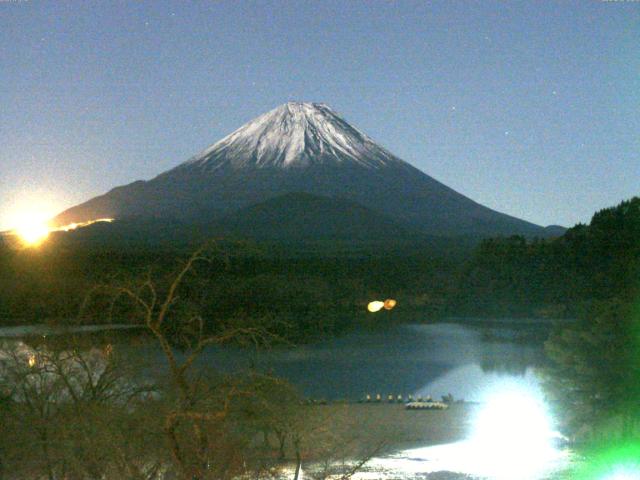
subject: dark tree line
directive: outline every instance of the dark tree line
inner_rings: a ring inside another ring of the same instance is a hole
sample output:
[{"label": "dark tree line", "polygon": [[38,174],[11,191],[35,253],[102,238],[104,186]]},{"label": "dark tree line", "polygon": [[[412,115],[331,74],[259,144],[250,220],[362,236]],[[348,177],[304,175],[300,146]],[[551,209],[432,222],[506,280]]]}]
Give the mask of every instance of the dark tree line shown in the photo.
[{"label": "dark tree line", "polygon": [[205,347],[232,342],[264,346],[273,340],[275,335],[251,318],[237,318],[222,325],[214,332],[205,328],[205,320],[190,290],[197,286],[201,266],[215,264],[218,257],[203,249],[190,256],[171,276],[158,283],[152,274],[96,285],[83,304],[83,315],[98,308],[108,317],[122,310],[147,333],[147,340],[156,344],[162,358],[136,357],[127,344],[110,342],[108,332],[103,344],[79,335],[3,342],[0,347],[0,478],[101,479],[159,480],[171,478],[187,480],[246,478],[267,479],[292,478],[288,470],[294,469],[296,480],[305,462],[305,477],[323,480],[329,477],[348,479],[381,448],[378,439],[353,437],[353,422],[336,409],[328,411],[306,404],[293,387],[281,379],[250,371],[223,375],[212,365],[194,367]]},{"label": "dark tree line", "polygon": [[[447,294],[455,277],[458,262],[419,250],[374,250],[362,253],[332,251],[285,254],[274,252],[264,245],[249,246],[242,244],[227,247],[233,260],[225,264],[220,260],[197,266],[198,276],[185,283],[184,289],[192,307],[201,309],[209,327],[215,329],[216,325],[237,317],[249,317],[266,322],[277,318],[278,335],[296,342],[309,341],[319,337],[338,334],[357,325],[370,325],[373,319],[365,314],[366,304],[373,299],[396,298],[407,313],[417,310],[438,314],[443,313]],[[95,285],[138,278],[151,274],[158,280],[160,287],[168,282],[178,266],[189,256],[189,251],[146,248],[126,250],[86,247],[61,248],[54,242],[43,244],[38,250],[16,250],[0,245],[0,325],[74,321],[86,295]],[[102,323],[107,321],[105,316],[95,315],[83,321]],[[115,321],[128,322],[127,312],[121,311]]]},{"label": "dark tree line", "polygon": [[[487,239],[472,247],[470,242],[449,242],[455,254],[445,255],[443,248],[425,244],[403,244],[358,248],[327,244],[321,247],[258,245],[228,245],[234,260],[226,267],[216,262],[199,267],[199,279],[191,285],[191,297],[212,322],[224,321],[224,317],[251,316],[268,321],[268,316],[276,316],[281,320],[279,333],[299,341],[335,334],[373,320],[364,314],[364,306],[373,299],[394,296],[402,308],[396,309],[390,319],[415,321],[417,311],[420,318],[435,318],[449,315],[577,317],[594,301],[629,294],[632,286],[628,283],[638,276],[638,198],[595,213],[590,225],[577,225],[557,239],[526,239],[519,236]],[[180,248],[137,246],[125,249],[77,244],[68,245],[56,239],[35,250],[15,250],[0,243],[0,324],[64,321],[75,317],[86,294],[94,285],[115,279],[137,278],[150,272],[157,278],[169,278],[190,251]]]},{"label": "dark tree line", "polygon": [[454,311],[485,315],[537,315],[575,317],[581,315],[592,302],[615,298],[629,298],[635,291],[640,273],[640,198],[634,198],[617,206],[599,211],[593,217],[589,225],[578,224],[557,239],[528,241],[520,236],[484,240],[476,249],[471,260],[464,265],[450,302],[450,309]]},{"label": "dark tree line", "polygon": [[546,344],[547,353],[552,362],[546,373],[548,389],[565,423],[566,431],[575,435],[578,440],[595,441],[604,437],[619,439],[638,438],[640,417],[640,282],[640,198],[634,198],[615,207],[603,210],[595,214],[590,225],[577,227],[562,241],[570,247],[566,251],[568,259],[582,275],[581,281],[584,306],[575,324],[555,331]]}]

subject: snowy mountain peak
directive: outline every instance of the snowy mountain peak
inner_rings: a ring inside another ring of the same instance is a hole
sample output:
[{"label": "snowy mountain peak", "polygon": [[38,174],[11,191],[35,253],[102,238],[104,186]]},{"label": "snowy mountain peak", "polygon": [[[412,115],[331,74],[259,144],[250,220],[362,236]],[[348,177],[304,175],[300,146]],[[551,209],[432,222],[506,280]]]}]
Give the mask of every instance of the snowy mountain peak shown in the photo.
[{"label": "snowy mountain peak", "polygon": [[262,168],[271,167],[284,168],[305,167],[317,164],[353,164],[368,168],[379,168],[393,164],[404,164],[404,162],[393,155],[343,119],[327,105],[322,103],[288,102],[254,119],[183,164],[177,168],[195,167],[203,170],[210,171],[223,167],[240,168]]},{"label": "snowy mountain peak", "polygon": [[[229,222],[247,226],[247,232],[262,224],[267,238],[272,230],[278,238],[287,238],[286,228],[299,229],[312,237],[329,235],[333,224],[351,224],[359,218],[358,205],[372,213],[361,217],[393,218],[382,230],[401,236],[397,227],[402,225],[433,235],[506,235],[519,234],[544,236],[545,230],[540,227],[489,209],[471,200],[396,157],[351,125],[324,103],[289,102],[257,117],[190,160],[147,181],[139,181],[119,187],[65,211],[56,217],[55,224],[59,226],[89,221],[97,218],[136,219],[168,219],[171,226],[175,220],[186,226],[192,221],[198,231],[212,221],[219,221],[218,227]],[[380,220],[376,220],[376,230],[362,224],[351,231],[380,232]],[[241,217],[233,217],[235,211]],[[372,238],[380,238],[377,232]]]}]

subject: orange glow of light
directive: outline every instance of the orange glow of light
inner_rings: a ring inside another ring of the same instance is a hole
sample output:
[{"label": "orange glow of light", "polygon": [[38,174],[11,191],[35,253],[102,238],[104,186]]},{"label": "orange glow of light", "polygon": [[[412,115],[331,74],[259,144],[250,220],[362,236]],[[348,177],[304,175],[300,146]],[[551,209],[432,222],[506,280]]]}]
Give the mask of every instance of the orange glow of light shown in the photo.
[{"label": "orange glow of light", "polygon": [[14,224],[15,226],[10,232],[19,238],[21,243],[26,247],[37,247],[43,243],[52,232],[67,232],[91,225],[100,222],[105,222],[109,223],[115,220],[112,218],[101,218],[94,220],[70,224],[58,227],[51,227],[46,216],[32,213],[23,213],[25,214],[15,216]]},{"label": "orange glow of light", "polygon": [[386,299],[384,302],[384,307],[386,310],[390,310],[394,308],[397,304],[397,301],[394,299]]},{"label": "orange glow of light", "polygon": [[45,241],[49,235],[50,231],[47,220],[43,215],[33,214],[25,214],[18,217],[16,225],[12,230],[14,234],[18,236],[23,244],[28,247],[37,247]]},{"label": "orange glow of light", "polygon": [[98,218],[100,219],[91,220],[84,222],[77,223],[73,223],[63,226],[56,228],[55,231],[62,231],[66,232],[91,225],[95,223],[102,222],[112,223],[115,220],[112,218]]}]

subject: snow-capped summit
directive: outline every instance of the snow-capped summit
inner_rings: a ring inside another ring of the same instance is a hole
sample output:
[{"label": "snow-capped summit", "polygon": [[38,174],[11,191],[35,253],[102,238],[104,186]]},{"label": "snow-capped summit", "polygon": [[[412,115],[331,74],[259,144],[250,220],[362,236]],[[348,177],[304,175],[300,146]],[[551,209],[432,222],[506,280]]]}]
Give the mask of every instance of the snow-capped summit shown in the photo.
[{"label": "snow-capped summit", "polygon": [[[398,158],[348,123],[325,104],[289,102],[261,115],[182,164],[147,181],[139,181],[117,188],[61,213],[54,221],[59,225],[82,222],[98,218],[163,218],[198,224],[226,219],[235,212],[250,212],[249,218],[273,219],[273,229],[281,229],[285,211],[273,212],[293,202],[306,203],[298,206],[305,211],[313,211],[316,218],[308,220],[320,225],[338,222],[334,214],[343,206],[357,204],[367,211],[366,217],[379,215],[390,220],[385,225],[397,224],[433,235],[485,235],[508,234],[543,235],[545,231],[541,227],[492,210],[473,201]],[[311,201],[295,192],[324,198],[317,201]],[[259,215],[247,208],[252,206],[261,211]],[[269,201],[280,198],[284,201]]]},{"label": "snow-capped summit", "polygon": [[281,168],[302,167],[314,164],[337,163],[351,163],[370,168],[377,168],[393,163],[403,162],[345,121],[325,103],[288,102],[252,120],[186,162],[185,166],[197,166],[208,172],[224,166],[230,166],[234,168],[259,167],[277,167]]}]

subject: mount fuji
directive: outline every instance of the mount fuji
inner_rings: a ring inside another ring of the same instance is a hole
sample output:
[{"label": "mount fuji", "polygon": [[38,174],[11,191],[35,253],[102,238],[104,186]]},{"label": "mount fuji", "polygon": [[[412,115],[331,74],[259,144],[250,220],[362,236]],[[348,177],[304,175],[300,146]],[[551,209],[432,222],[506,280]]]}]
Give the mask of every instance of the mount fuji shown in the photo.
[{"label": "mount fuji", "polygon": [[[59,214],[53,221],[58,225],[84,222],[99,218],[132,219],[165,219],[182,223],[250,225],[250,220],[238,218],[245,212],[261,212],[261,229],[269,227],[264,219],[283,217],[268,209],[281,209],[292,202],[309,202],[311,198],[318,197],[332,203],[331,216],[339,215],[341,202],[362,207],[359,223],[367,224],[362,220],[365,210],[374,223],[378,217],[381,225],[400,225],[413,231],[440,236],[463,235],[483,236],[520,234],[530,236],[547,236],[545,228],[484,207],[455,191],[397,157],[350,124],[325,104],[290,102],[258,117],[185,162],[147,181],[138,181],[119,187]],[[305,229],[304,223],[322,217],[321,201],[314,201],[314,218],[301,216],[299,229]],[[279,221],[273,221],[272,229],[277,230]]]}]

